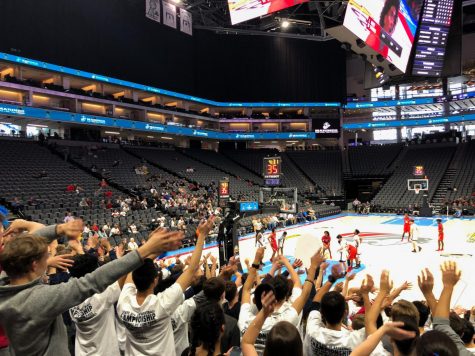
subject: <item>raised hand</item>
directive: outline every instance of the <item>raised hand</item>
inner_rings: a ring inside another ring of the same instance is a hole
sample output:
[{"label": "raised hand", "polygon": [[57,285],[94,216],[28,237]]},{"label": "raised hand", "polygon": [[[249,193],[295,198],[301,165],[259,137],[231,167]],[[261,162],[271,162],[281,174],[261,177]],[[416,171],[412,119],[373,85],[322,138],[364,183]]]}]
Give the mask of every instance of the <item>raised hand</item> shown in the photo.
[{"label": "raised hand", "polygon": [[292,266],[295,269],[300,268],[303,264],[302,260],[301,260],[297,258],[296,258],[293,263]]},{"label": "raised hand", "polygon": [[84,229],[84,224],[82,220],[80,219],[76,219],[70,221],[66,223],[57,225],[57,234],[65,236],[69,238],[74,239],[78,238],[82,233]]},{"label": "raised hand", "polygon": [[402,329],[403,325],[404,327],[404,322],[388,322],[383,325],[384,330],[385,334],[396,340],[402,340],[409,339],[417,337],[416,336],[415,332]]},{"label": "raised hand", "polygon": [[204,220],[200,223],[197,229],[197,233],[198,237],[202,237],[204,238],[208,236],[209,232],[213,229],[215,216],[210,216],[206,221]]},{"label": "raised hand", "polygon": [[114,248],[117,258],[119,258],[123,257],[124,253],[124,246],[121,244],[120,244]]},{"label": "raised hand", "polygon": [[146,258],[151,256],[155,256],[167,251],[172,251],[178,249],[181,245],[182,241],[184,237],[184,233],[180,231],[173,231],[169,232],[163,229],[158,229],[151,233],[147,242],[139,248],[139,253],[141,253],[142,257]]},{"label": "raised hand", "polygon": [[451,287],[455,286],[460,279],[461,275],[461,271],[457,269],[457,265],[455,261],[445,261],[441,266],[442,275],[442,279],[444,287]]},{"label": "raised hand", "polygon": [[255,257],[255,262],[261,262],[263,260],[265,249],[264,247],[260,247],[256,250]]},{"label": "raised hand", "polygon": [[71,258],[74,256],[71,254],[66,254],[64,255],[60,255],[48,258],[47,263],[49,267],[57,268],[65,270],[66,269],[73,266],[74,262]]},{"label": "raised hand", "polygon": [[321,263],[325,261],[325,259],[323,255],[322,254],[322,248],[319,248],[317,252],[312,256],[310,260],[311,264],[312,267],[316,268],[321,265]]},{"label": "raised hand", "polygon": [[401,290],[411,290],[413,286],[413,284],[411,282],[406,281],[400,286]]},{"label": "raised hand", "polygon": [[374,286],[374,281],[372,276],[368,274],[367,274],[365,279],[363,280],[361,285],[360,292],[363,294],[369,294],[372,290]]},{"label": "raised hand", "polygon": [[217,259],[214,255],[210,254],[210,260],[213,265],[216,264]]},{"label": "raised hand", "polygon": [[336,284],[334,288],[334,292],[335,291],[339,293],[341,293],[343,290],[343,286],[344,288],[343,282],[340,282]]},{"label": "raised hand", "polygon": [[380,292],[384,292],[389,294],[390,292],[393,288],[393,283],[389,276],[389,271],[387,270],[383,270],[381,274],[380,283]]},{"label": "raised hand", "polygon": [[261,299],[262,305],[262,309],[261,309],[266,317],[272,314],[274,311],[277,302],[274,295],[272,291],[268,291],[270,292],[264,292],[262,295]]},{"label": "raised hand", "polygon": [[424,295],[432,292],[434,285],[434,278],[432,274],[428,268],[427,268],[423,270],[422,270],[420,275],[418,277],[418,283],[419,287]]},{"label": "raised hand", "polygon": [[348,282],[352,280],[356,277],[356,274],[354,273],[348,273],[346,276],[346,281],[348,281]]},{"label": "raised hand", "polygon": [[23,220],[25,219],[16,219],[10,223],[10,225],[3,235],[5,237],[23,232],[24,231],[28,231],[26,232],[32,233],[41,228],[45,226],[44,225],[39,223]]}]

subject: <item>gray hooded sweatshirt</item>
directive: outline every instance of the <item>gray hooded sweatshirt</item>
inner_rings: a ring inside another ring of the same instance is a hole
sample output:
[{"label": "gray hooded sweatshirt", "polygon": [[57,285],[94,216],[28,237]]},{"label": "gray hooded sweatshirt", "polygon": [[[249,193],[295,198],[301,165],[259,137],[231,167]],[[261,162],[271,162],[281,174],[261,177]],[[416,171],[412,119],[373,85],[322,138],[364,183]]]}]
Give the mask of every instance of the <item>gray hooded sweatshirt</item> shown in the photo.
[{"label": "gray hooded sweatshirt", "polygon": [[[70,355],[68,349],[66,329],[62,317],[62,313],[79,304],[92,295],[103,292],[108,286],[116,281],[122,276],[141,266],[143,262],[138,252],[134,251],[124,257],[109,263],[78,279],[73,277],[66,283],[55,285],[45,285],[38,279],[26,284],[13,286],[0,282],[0,323],[3,327],[10,341],[10,346],[16,356],[26,355],[31,356],[39,355],[56,356]],[[39,230],[35,235],[42,236],[50,242],[56,238],[56,226],[52,225]]]}]

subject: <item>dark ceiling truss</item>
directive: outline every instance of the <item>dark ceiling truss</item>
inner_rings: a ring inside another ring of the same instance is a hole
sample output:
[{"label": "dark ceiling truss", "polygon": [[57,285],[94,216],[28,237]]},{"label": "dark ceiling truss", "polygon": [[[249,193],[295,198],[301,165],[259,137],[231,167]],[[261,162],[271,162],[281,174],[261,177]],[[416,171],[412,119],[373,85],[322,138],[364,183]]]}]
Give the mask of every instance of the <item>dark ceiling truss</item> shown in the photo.
[{"label": "dark ceiling truss", "polygon": [[[332,39],[326,33],[325,29],[330,26],[338,25],[342,20],[347,1],[336,0],[332,1],[314,0],[291,7],[269,15],[254,19],[235,25],[231,25],[228,4],[227,0],[183,0],[185,6],[193,15],[194,27],[198,29],[204,29],[224,34],[255,35],[261,35],[287,37],[298,38],[317,41],[327,40]],[[284,31],[281,27],[282,20],[287,20],[291,22],[291,26]]]}]

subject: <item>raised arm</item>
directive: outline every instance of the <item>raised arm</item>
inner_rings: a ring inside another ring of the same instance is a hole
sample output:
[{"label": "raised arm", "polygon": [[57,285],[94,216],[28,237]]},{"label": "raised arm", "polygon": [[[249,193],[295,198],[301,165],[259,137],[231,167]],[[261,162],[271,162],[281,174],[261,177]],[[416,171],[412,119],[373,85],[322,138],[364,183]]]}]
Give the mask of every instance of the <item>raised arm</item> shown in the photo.
[{"label": "raised arm", "polygon": [[420,289],[423,294],[432,313],[434,313],[437,307],[437,301],[433,293],[434,282],[434,278],[432,274],[428,268],[421,271],[421,273],[418,277],[418,284]]},{"label": "raised arm", "polygon": [[393,287],[393,283],[389,277],[389,271],[383,270],[381,274],[380,283],[380,287],[379,292],[374,302],[369,311],[366,311],[365,322],[366,334],[370,335],[377,330],[376,322],[378,317],[381,312],[382,307],[384,300],[390,293]]},{"label": "raised arm", "polygon": [[256,251],[253,263],[248,266],[248,276],[244,285],[242,288],[241,304],[250,303],[251,297],[251,290],[257,275],[257,269],[252,265],[259,265],[264,255],[264,247],[259,247]]},{"label": "raised arm", "polygon": [[184,292],[191,284],[195,273],[199,265],[204,244],[206,238],[213,227],[214,221],[214,217],[210,217],[207,221],[202,221],[199,225],[197,229],[197,239],[196,243],[195,248],[190,259],[189,268],[184,271],[181,275],[176,282],[180,285]]},{"label": "raised arm", "polygon": [[311,258],[311,264],[307,272],[307,278],[304,284],[301,295],[296,299],[292,306],[297,312],[299,315],[306,303],[310,295],[311,291],[314,286],[315,275],[318,266],[325,260],[322,254],[322,249],[320,248]]},{"label": "raised arm", "polygon": [[38,305],[47,305],[51,307],[38,309],[38,313],[44,313],[48,315],[59,314],[79,304],[92,295],[104,291],[108,286],[116,281],[122,276],[136,269],[143,263],[143,259],[155,254],[159,254],[169,250],[174,250],[181,245],[182,236],[174,232],[169,232],[162,231],[152,233],[146,244],[122,258],[106,264],[92,272],[78,279],[72,278],[66,283],[61,284],[38,289],[38,293],[33,297],[38,303]]},{"label": "raised arm", "polygon": [[416,337],[415,332],[412,332],[401,329],[405,324],[402,322],[390,322],[385,324],[374,332],[374,333],[368,336],[366,340],[355,348],[353,350],[349,356],[366,356],[371,354],[375,349],[381,341],[385,334],[389,336],[393,339],[402,340]]},{"label": "raised arm", "polygon": [[243,356],[257,356],[258,354],[254,346],[256,342],[258,336],[267,317],[273,313],[275,308],[276,302],[273,292],[269,291],[268,293],[264,292],[261,299],[262,303],[262,308],[256,316],[252,323],[251,323],[243,336],[241,343],[241,347]]},{"label": "raised arm", "polygon": [[[295,288],[302,288],[302,285],[299,277],[297,273],[293,267],[288,260],[288,259],[283,256],[279,256],[279,260],[287,269],[290,275],[291,280],[293,281],[294,287]],[[314,279],[313,277],[312,280]]]}]

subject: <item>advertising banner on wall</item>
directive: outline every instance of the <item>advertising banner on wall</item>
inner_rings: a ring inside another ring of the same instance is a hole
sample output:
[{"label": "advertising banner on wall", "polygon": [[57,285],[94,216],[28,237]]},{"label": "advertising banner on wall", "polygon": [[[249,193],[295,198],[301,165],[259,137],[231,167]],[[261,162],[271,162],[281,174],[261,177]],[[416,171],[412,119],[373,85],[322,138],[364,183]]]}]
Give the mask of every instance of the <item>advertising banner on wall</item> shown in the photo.
[{"label": "advertising banner on wall", "polygon": [[312,119],[312,127],[315,132],[317,138],[322,137],[339,137],[341,132],[340,121],[339,119]]}]

